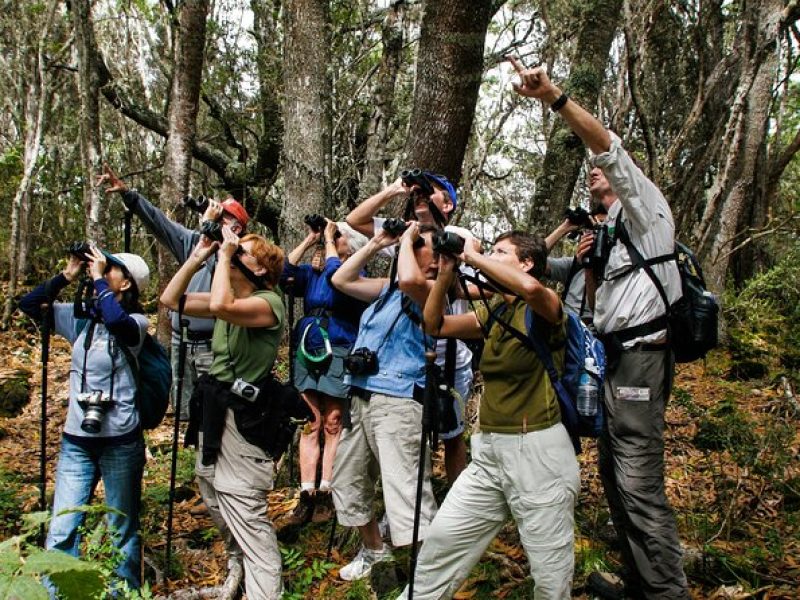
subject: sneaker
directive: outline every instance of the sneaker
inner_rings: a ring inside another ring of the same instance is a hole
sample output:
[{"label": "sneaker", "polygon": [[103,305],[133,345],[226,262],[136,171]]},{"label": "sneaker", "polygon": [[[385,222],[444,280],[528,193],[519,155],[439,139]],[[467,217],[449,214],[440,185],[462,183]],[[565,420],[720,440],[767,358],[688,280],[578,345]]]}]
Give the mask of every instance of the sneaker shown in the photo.
[{"label": "sneaker", "polygon": [[310,521],[312,517],[314,509],[314,500],[311,492],[303,490],[301,493],[297,504],[291,513],[287,514],[280,518],[278,525],[279,528],[292,525],[304,525]]},{"label": "sneaker", "polygon": [[321,523],[329,521],[335,514],[335,509],[333,503],[331,490],[318,490],[314,495],[313,500],[314,504],[313,513],[311,517],[311,522],[316,523]]},{"label": "sneaker", "polygon": [[379,562],[393,560],[393,555],[389,546],[385,545],[379,550],[371,550],[362,546],[358,553],[352,561],[340,569],[339,575],[342,580],[348,581],[352,581],[363,578],[369,575],[373,565]]},{"label": "sneaker", "polygon": [[624,600],[625,596],[624,591],[624,584],[621,578],[611,573],[596,571],[589,574],[587,581],[587,587],[599,597],[608,600]]}]

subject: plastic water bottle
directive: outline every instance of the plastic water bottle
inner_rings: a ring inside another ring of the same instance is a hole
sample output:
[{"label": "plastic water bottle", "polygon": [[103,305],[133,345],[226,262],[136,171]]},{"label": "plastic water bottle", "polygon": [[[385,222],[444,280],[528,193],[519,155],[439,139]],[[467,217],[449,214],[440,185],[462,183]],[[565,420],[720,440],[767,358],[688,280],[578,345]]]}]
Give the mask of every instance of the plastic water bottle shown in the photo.
[{"label": "plastic water bottle", "polygon": [[585,358],[585,367],[580,377],[579,382],[577,398],[577,410],[580,415],[590,417],[597,414],[599,389],[597,380],[590,374],[596,372],[596,368],[592,357]]}]

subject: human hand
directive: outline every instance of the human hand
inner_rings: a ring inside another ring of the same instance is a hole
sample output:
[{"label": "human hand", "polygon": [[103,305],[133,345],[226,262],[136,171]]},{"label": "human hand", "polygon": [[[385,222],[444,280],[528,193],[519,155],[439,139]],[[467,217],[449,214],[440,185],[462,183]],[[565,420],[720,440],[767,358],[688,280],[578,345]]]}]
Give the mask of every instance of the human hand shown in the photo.
[{"label": "human hand", "polygon": [[69,282],[73,282],[80,274],[86,264],[81,259],[74,255],[70,255],[66,266],[62,273]]},{"label": "human hand", "polygon": [[103,173],[96,177],[95,186],[99,186],[102,184],[106,184],[105,193],[108,194],[116,192],[123,193],[129,190],[127,185],[118,177],[114,173],[107,163],[103,162]]},{"label": "human hand", "polygon": [[95,243],[91,242],[89,246],[90,253],[89,256],[88,268],[93,280],[103,278],[107,264],[107,258],[98,248]]},{"label": "human hand", "polygon": [[230,258],[234,256],[239,248],[240,242],[239,238],[228,225],[223,225],[222,230],[223,238],[222,243],[219,248],[221,255]]},{"label": "human hand", "polygon": [[191,257],[197,264],[201,264],[207,260],[212,255],[216,252],[219,247],[219,242],[213,240],[205,235],[201,235],[199,240],[192,253]]},{"label": "human hand", "polygon": [[593,245],[595,236],[593,230],[586,230],[581,237],[575,254],[578,264],[582,262],[585,255],[590,252]]},{"label": "human hand", "polygon": [[403,243],[407,242],[413,245],[420,236],[419,227],[419,223],[416,221],[408,221],[407,226],[400,238],[400,242]]},{"label": "human hand", "polygon": [[324,238],[326,242],[335,242],[335,235],[338,229],[336,222],[326,218],[326,226],[324,230]]},{"label": "human hand", "polygon": [[377,251],[394,245],[398,242],[399,238],[391,235],[384,228],[380,228],[375,235],[370,241],[376,248]]},{"label": "human hand", "polygon": [[438,271],[439,276],[447,275],[451,275],[456,272],[459,261],[456,257],[446,254],[439,254]]},{"label": "human hand", "polygon": [[519,95],[540,99],[544,101],[548,104],[555,102],[562,94],[561,90],[552,83],[543,67],[526,68],[517,57],[509,56],[506,58],[512,65],[520,78],[520,83],[512,83],[513,88]]},{"label": "human hand", "polygon": [[205,211],[203,215],[202,220],[206,221],[211,221],[216,222],[220,220],[222,216],[223,210],[221,203],[213,199],[209,199],[208,206]]}]

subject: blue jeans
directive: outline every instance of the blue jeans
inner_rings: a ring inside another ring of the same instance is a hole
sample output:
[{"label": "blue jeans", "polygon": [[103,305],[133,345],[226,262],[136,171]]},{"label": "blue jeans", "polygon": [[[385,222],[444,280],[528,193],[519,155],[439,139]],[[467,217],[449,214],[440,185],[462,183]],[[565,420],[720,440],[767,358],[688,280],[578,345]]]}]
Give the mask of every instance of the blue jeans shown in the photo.
[{"label": "blue jeans", "polygon": [[140,439],[130,443],[90,450],[84,448],[62,437],[61,450],[57,467],[52,519],[46,541],[46,549],[56,549],[78,557],[81,539],[78,530],[85,520],[85,514],[81,512],[58,513],[89,503],[93,495],[97,483],[102,478],[105,490],[105,504],[123,514],[108,513],[106,517],[116,545],[122,552],[122,560],[115,573],[133,589],[138,589],[141,584],[141,544],[139,530],[139,518],[143,469],[145,460],[144,441]]}]

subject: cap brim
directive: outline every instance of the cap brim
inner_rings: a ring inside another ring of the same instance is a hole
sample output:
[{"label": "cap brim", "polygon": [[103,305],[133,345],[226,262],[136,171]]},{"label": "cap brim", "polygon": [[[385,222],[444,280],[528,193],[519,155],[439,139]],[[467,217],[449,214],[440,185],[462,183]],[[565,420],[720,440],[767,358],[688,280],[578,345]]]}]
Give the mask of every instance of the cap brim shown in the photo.
[{"label": "cap brim", "polygon": [[119,267],[126,271],[127,271],[126,265],[120,260],[107,251],[102,249],[101,252],[106,258],[108,263]]}]

